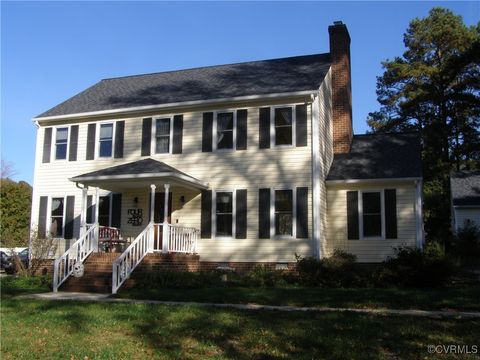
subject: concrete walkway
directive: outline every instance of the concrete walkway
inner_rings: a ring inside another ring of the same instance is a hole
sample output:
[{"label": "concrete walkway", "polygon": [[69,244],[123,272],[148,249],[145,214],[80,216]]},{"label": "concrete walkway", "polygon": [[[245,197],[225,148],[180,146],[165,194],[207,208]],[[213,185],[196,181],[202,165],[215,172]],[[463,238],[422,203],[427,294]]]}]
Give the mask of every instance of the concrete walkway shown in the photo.
[{"label": "concrete walkway", "polygon": [[259,310],[292,312],[296,311],[305,312],[349,312],[379,315],[394,315],[439,318],[468,319],[480,319],[480,312],[446,311],[411,310],[405,309],[366,309],[344,308],[318,307],[281,306],[250,304],[230,304],[195,302],[164,301],[154,300],[142,300],[113,298],[108,294],[65,292],[59,292],[55,293],[51,292],[17,296],[16,299],[30,299],[60,301],[75,301],[98,302],[133,304],[165,305],[174,306],[187,306],[206,307],[227,308],[258,311]]}]

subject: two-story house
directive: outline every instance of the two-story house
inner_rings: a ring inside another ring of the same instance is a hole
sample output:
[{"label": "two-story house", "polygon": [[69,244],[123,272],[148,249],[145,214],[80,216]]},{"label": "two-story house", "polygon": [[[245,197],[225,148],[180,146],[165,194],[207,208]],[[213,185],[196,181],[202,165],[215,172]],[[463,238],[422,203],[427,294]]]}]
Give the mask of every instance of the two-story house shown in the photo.
[{"label": "two-story house", "polygon": [[419,142],[413,134],[353,135],[350,58],[350,37],[345,24],[337,22],[329,27],[330,49],[328,53],[105,79],[35,118],[37,142],[31,226],[41,235],[58,238],[59,249],[55,263],[55,289],[72,274],[74,264],[83,262],[92,253],[99,251],[99,238],[109,246],[126,243],[113,263],[113,292],[117,289],[148,253],[195,253],[199,258],[199,269],[226,266],[244,270],[259,262],[283,269],[295,263],[295,255],[321,257],[328,256],[337,248],[354,253],[360,262],[378,262],[393,254],[393,246],[422,246],[422,184]]}]

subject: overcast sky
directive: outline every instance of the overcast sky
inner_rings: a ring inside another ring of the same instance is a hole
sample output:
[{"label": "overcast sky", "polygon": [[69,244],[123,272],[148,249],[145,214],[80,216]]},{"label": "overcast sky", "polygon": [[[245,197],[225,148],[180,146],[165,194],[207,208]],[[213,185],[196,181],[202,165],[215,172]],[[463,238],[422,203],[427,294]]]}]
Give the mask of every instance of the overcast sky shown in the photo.
[{"label": "overcast sky", "polygon": [[338,19],[348,25],[351,41],[354,131],[359,134],[368,130],[365,121],[369,112],[379,109],[375,93],[376,77],[382,74],[381,61],[403,54],[403,35],[411,19],[426,16],[433,6],[444,6],[462,16],[467,25],[476,24],[480,18],[480,2],[261,2],[56,2],[9,2],[1,1],[1,158],[14,164],[17,173],[14,179],[33,183],[35,140],[36,128],[31,119],[104,78],[230,63],[329,52],[327,27]]}]

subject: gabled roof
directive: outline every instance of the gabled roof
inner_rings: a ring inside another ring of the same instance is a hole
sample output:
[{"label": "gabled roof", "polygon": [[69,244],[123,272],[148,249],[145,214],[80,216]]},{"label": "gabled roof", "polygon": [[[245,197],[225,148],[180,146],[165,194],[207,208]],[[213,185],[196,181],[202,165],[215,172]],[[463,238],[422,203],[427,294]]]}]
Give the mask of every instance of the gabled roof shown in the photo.
[{"label": "gabled roof", "polygon": [[480,206],[480,171],[459,171],[451,173],[451,191],[452,201],[454,206]]},{"label": "gabled roof", "polygon": [[141,75],[105,79],[38,116],[36,118],[98,111],[122,109],[134,107],[193,101],[230,98],[244,96],[274,94],[317,90],[322,82],[330,66],[330,53],[285,58],[197,68]]},{"label": "gabled roof", "polygon": [[354,135],[349,153],[335,155],[327,180],[355,180],[378,179],[417,178],[422,177],[422,169],[420,139],[418,135],[414,133],[395,133],[389,134],[379,133],[377,134]]},{"label": "gabled roof", "polygon": [[171,179],[196,188],[204,189],[208,188],[208,184],[201,181],[181,171],[162,162],[148,158],[148,159],[141,160],[125,164],[115,166],[79,175],[69,179],[71,181],[81,183],[90,186],[99,186],[103,183],[122,182],[139,182],[149,180],[166,180]]}]

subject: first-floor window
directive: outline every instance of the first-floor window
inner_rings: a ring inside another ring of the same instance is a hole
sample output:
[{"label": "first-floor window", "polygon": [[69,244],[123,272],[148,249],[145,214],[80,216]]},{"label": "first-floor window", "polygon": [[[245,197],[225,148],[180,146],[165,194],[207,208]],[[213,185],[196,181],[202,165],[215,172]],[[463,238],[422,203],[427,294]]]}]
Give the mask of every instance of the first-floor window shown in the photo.
[{"label": "first-floor window", "polygon": [[162,118],[160,119],[156,119],[156,138],[155,153],[169,153],[170,149],[170,118]]},{"label": "first-floor window", "polygon": [[98,221],[100,226],[110,226],[110,212],[111,214],[110,205],[110,195],[106,196],[103,196],[99,197],[99,210]]},{"label": "first-floor window", "polygon": [[275,198],[274,208],[275,214],[275,235],[293,235],[293,190],[275,190]]},{"label": "first-floor window", "polygon": [[381,196],[381,192],[377,191],[375,192],[362,192],[362,206],[363,212],[362,216],[363,224],[363,237],[382,237],[382,213]]},{"label": "first-floor window", "polygon": [[56,130],[55,151],[55,159],[58,160],[63,160],[67,158],[67,154],[68,134],[68,127],[63,127],[65,128],[57,128]]},{"label": "first-floor window", "polygon": [[110,124],[102,124],[100,125],[99,148],[99,156],[102,157],[110,157],[112,156],[113,144],[113,123],[108,123]]},{"label": "first-floor window", "polygon": [[233,192],[216,192],[216,236],[232,236],[233,212]]},{"label": "first-floor window", "polygon": [[51,221],[50,232],[53,237],[63,237],[64,202],[64,198],[52,198],[51,211]]}]

